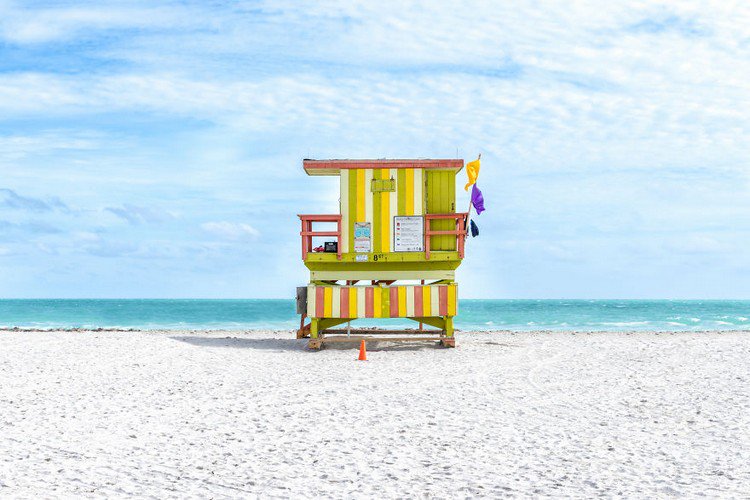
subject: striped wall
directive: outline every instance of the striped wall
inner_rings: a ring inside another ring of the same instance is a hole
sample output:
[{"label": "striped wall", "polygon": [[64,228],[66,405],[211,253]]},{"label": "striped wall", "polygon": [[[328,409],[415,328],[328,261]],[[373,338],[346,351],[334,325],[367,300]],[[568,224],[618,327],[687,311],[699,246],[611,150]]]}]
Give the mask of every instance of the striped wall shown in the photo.
[{"label": "striped wall", "polygon": [[375,286],[324,286],[308,285],[307,316],[315,318],[382,318],[455,316],[457,312],[457,283],[445,285],[409,285],[385,287]]},{"label": "striped wall", "polygon": [[[424,169],[410,168],[400,168],[398,169],[342,169],[340,173],[340,200],[342,219],[342,246],[345,252],[354,252],[354,222],[370,222],[372,230],[372,252],[381,253],[392,252],[393,217],[397,215],[424,215]],[[372,179],[392,179],[396,182],[395,192],[371,192]]]}]

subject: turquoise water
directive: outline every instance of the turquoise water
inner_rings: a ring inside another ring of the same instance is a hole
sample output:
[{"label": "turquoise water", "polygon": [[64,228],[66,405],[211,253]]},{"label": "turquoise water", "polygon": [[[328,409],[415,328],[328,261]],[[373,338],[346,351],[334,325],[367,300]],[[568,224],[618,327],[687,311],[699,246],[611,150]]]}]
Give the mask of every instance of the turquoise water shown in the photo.
[{"label": "turquoise water", "polygon": [[[529,330],[536,329],[605,331],[614,330],[707,330],[750,329],[750,301],[587,300],[461,300],[456,325],[459,329],[491,330],[496,329]],[[181,300],[140,299],[70,300],[66,299],[22,300],[0,300],[0,327],[75,328],[115,327],[151,329],[292,329],[300,325],[293,300]],[[412,326],[416,324],[399,320],[356,322],[361,325]]]}]

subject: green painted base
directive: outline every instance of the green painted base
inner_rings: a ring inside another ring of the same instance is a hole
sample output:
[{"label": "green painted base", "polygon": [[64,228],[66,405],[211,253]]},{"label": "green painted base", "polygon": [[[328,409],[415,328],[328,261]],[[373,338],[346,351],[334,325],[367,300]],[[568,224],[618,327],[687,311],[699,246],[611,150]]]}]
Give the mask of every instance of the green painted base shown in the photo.
[{"label": "green painted base", "polygon": [[340,261],[335,253],[309,253],[305,261],[305,266],[310,270],[311,280],[401,280],[424,279],[438,279],[453,280],[455,276],[455,271],[461,262],[458,252],[452,251],[433,251],[428,261],[423,252],[385,253],[343,253]]},{"label": "green painted base", "polygon": [[[298,331],[298,338],[301,338],[300,332],[309,333],[310,339],[318,339],[322,333],[335,326],[355,320],[346,318],[310,318],[310,324]],[[438,329],[442,335],[450,339],[454,337],[453,316],[445,316],[443,317],[413,317],[407,318],[416,322],[431,326]],[[301,335],[306,337],[309,335]]]}]

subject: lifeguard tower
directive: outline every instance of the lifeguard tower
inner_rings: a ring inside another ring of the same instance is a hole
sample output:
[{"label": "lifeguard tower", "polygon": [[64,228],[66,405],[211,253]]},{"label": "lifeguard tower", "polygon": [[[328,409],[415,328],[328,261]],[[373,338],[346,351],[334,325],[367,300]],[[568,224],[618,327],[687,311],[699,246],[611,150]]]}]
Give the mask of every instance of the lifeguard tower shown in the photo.
[{"label": "lifeguard tower", "polygon": [[[310,283],[297,291],[297,311],[302,316],[297,338],[309,337],[309,348],[318,349],[327,342],[380,338],[394,340],[436,340],[446,347],[455,347],[453,320],[457,313],[457,289],[455,271],[463,259],[468,213],[456,211],[455,178],[464,165],[463,159],[339,160],[306,160],[302,167],[310,176],[338,176],[340,183],[340,211],[335,214],[300,215],[302,260],[310,272]],[[407,318],[419,323],[419,328],[412,330],[353,330],[350,321],[362,318]],[[320,223],[327,223],[329,227],[321,231]],[[346,323],[347,329],[333,329]]]}]

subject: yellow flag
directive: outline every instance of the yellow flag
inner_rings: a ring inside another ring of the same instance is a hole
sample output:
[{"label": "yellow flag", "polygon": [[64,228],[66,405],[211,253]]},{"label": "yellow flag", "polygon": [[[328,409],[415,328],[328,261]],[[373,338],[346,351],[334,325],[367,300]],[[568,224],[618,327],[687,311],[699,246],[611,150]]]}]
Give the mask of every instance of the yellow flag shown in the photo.
[{"label": "yellow flag", "polygon": [[469,187],[475,183],[479,174],[480,168],[480,161],[481,155],[477,159],[466,164],[466,171],[468,179],[468,182],[465,186],[465,191],[468,191]]}]

